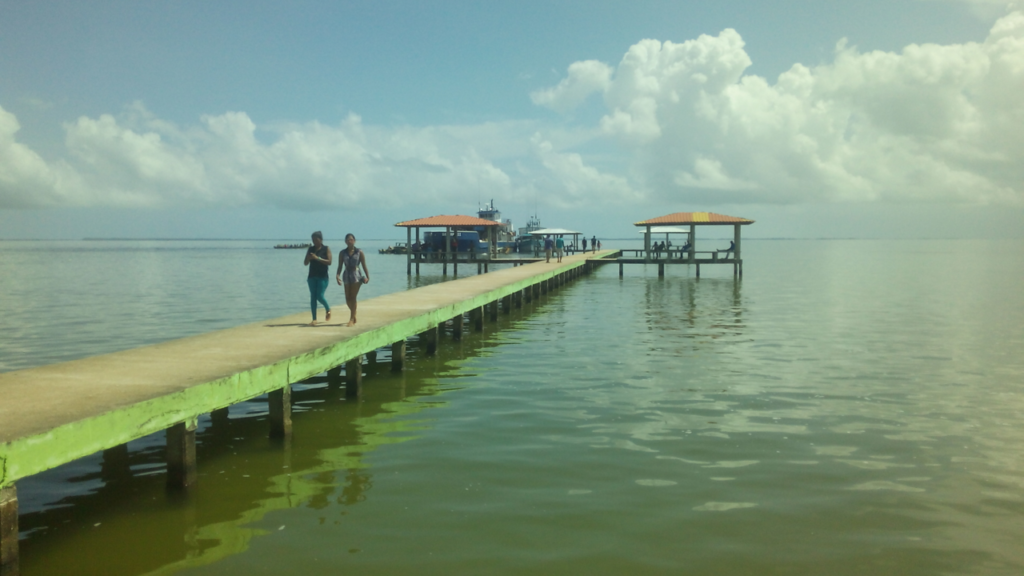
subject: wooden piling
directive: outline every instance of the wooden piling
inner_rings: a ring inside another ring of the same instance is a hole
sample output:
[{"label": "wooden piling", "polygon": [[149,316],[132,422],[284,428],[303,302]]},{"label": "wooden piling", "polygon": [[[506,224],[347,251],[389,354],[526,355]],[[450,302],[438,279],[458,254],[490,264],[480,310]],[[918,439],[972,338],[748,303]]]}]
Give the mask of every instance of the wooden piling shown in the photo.
[{"label": "wooden piling", "polygon": [[18,504],[16,486],[13,484],[0,488],[0,576],[16,576],[20,575],[19,564],[19,551]]},{"label": "wooden piling", "polygon": [[276,439],[288,438],[292,432],[291,403],[291,394],[290,385],[287,385],[282,388],[268,393],[269,420],[270,426],[270,437]]},{"label": "wooden piling", "polygon": [[187,490],[193,488],[197,480],[196,457],[196,433],[197,423],[195,419],[177,423],[166,430],[167,487],[172,490]]},{"label": "wooden piling", "polygon": [[514,294],[514,305],[516,309],[521,309],[523,305],[523,302],[525,290],[517,290]]},{"label": "wooden piling", "polygon": [[436,354],[438,339],[438,325],[434,326],[419,334],[425,345],[425,352],[428,356]]},{"label": "wooden piling", "polygon": [[478,307],[470,310],[470,322],[472,323],[474,331],[479,332],[483,330],[483,307]]},{"label": "wooden piling", "polygon": [[404,368],[406,349],[406,342],[404,339],[393,343],[391,347],[391,368],[393,372],[401,372]]},{"label": "wooden piling", "polygon": [[346,389],[346,398],[356,398],[361,396],[362,372],[362,354],[345,362]]},{"label": "wooden piling", "polygon": [[463,332],[464,317],[462,313],[452,318],[452,336],[453,340],[457,341],[461,341]]},{"label": "wooden piling", "polygon": [[508,314],[511,312],[512,304],[512,295],[507,295],[501,298],[501,306],[503,314]]},{"label": "wooden piling", "polygon": [[664,262],[659,262],[658,265],[658,276],[660,277],[664,277],[665,275],[665,266]]},{"label": "wooden piling", "polygon": [[498,317],[498,300],[494,300],[487,305],[488,311],[488,316],[490,321],[497,321]]}]

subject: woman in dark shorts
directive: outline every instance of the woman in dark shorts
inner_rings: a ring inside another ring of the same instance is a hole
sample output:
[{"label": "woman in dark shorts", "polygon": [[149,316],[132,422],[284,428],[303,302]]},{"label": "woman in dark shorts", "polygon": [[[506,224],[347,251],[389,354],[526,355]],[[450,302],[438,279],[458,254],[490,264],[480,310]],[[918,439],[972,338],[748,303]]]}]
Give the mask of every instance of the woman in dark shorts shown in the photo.
[{"label": "woman in dark shorts", "polygon": [[[339,264],[336,276],[336,280],[339,285],[343,285],[347,304],[350,310],[350,319],[347,326],[354,326],[356,323],[357,295],[361,285],[369,282],[369,275],[364,252],[355,247],[356,240],[353,234],[349,233],[345,238],[347,247],[339,255]],[[358,269],[362,265],[362,272]]]},{"label": "woman in dark shorts", "polygon": [[312,316],[311,326],[316,325],[317,317],[317,302],[322,303],[326,310],[326,321],[331,320],[331,312],[330,307],[324,296],[326,289],[329,284],[329,267],[332,263],[332,255],[328,246],[324,245],[321,231],[315,231],[311,237],[313,245],[308,248],[303,265],[309,266],[309,271],[307,281],[310,293],[310,301]]}]

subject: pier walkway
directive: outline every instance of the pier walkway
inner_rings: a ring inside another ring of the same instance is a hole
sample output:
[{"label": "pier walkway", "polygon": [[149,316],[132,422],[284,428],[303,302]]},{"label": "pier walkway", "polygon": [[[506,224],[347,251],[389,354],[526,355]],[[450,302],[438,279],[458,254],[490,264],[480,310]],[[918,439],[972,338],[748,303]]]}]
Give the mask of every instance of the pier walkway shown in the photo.
[{"label": "pier walkway", "polygon": [[0,575],[18,574],[16,480],[162,430],[167,430],[168,486],[186,488],[195,483],[195,433],[198,416],[269,393],[270,436],[287,437],[291,430],[290,385],[325,372],[340,377],[344,365],[347,397],[360,395],[362,356],[388,346],[392,351],[392,369],[401,370],[405,355],[405,339],[414,336],[426,337],[428,354],[436,347],[438,326],[454,319],[453,336],[461,337],[465,315],[469,314],[469,329],[480,329],[486,317],[496,320],[500,306],[506,312],[590,271],[597,264],[591,260],[614,252],[609,250],[564,257],[562,264],[539,262],[372,298],[359,303],[360,324],[347,328],[347,306],[335,305],[333,321],[310,326],[307,312],[139,348],[52,365],[0,374]]}]

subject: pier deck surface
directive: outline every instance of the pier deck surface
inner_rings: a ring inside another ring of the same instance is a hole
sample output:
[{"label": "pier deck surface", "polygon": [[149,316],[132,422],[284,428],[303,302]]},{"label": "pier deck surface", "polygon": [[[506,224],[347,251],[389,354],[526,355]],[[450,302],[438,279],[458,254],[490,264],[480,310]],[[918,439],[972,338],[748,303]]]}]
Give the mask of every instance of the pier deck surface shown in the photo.
[{"label": "pier deck surface", "polygon": [[401,341],[465,312],[585,264],[594,253],[564,257],[562,264],[538,262],[359,301],[359,325],[347,328],[348,310],[343,303],[334,306],[334,319],[310,328],[308,311],[283,317],[125,351],[51,365],[0,374],[0,486],[87,455],[197,418],[201,414],[241,402],[324,372],[364,353]]}]

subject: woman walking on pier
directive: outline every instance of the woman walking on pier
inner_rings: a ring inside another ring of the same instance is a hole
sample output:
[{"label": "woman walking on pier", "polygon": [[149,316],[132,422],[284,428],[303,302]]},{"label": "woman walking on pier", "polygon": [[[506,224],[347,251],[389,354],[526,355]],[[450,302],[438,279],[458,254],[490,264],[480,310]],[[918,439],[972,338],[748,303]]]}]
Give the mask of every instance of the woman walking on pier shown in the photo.
[{"label": "woman walking on pier", "polygon": [[308,248],[305,258],[304,263],[309,269],[307,281],[310,293],[310,301],[312,316],[311,326],[316,325],[317,317],[317,302],[321,302],[326,310],[326,321],[331,320],[331,313],[330,306],[326,300],[324,295],[329,282],[329,267],[332,263],[332,255],[328,246],[324,245],[321,231],[315,231],[311,237],[313,245]]},{"label": "woman walking on pier", "polygon": [[[349,233],[345,238],[347,248],[339,254],[339,264],[336,276],[336,280],[339,285],[343,285],[347,304],[350,310],[350,319],[347,326],[356,325],[357,295],[361,285],[369,282],[369,274],[364,253],[355,246],[356,240],[353,234]],[[358,270],[361,264],[362,271]]]}]

